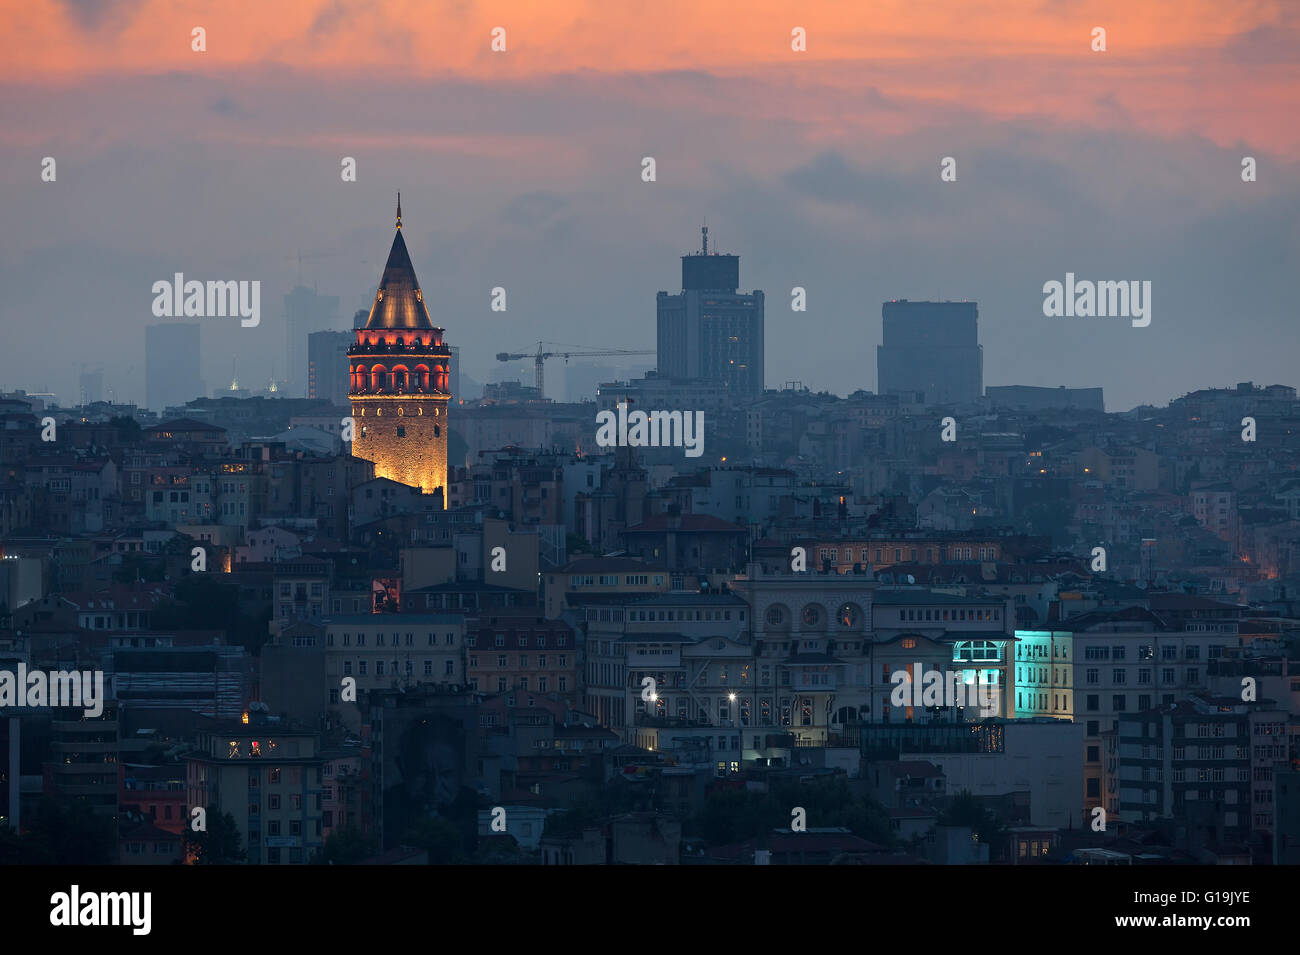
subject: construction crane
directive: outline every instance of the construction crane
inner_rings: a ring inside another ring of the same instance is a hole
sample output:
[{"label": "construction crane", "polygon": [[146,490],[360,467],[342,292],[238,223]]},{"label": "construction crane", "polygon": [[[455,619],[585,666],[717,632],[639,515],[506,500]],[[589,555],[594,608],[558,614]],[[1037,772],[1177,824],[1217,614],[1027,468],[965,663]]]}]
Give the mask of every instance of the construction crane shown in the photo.
[{"label": "construction crane", "polygon": [[[495,355],[498,361],[511,361],[529,358],[533,358],[535,366],[535,381],[539,399],[544,397],[544,360],[555,357],[562,357],[567,361],[571,357],[598,357],[648,355],[656,354],[656,350],[629,350],[623,349],[585,350],[583,346],[565,346],[560,343],[539,341],[536,353],[514,353],[502,352]],[[547,344],[576,350],[543,350]]]}]

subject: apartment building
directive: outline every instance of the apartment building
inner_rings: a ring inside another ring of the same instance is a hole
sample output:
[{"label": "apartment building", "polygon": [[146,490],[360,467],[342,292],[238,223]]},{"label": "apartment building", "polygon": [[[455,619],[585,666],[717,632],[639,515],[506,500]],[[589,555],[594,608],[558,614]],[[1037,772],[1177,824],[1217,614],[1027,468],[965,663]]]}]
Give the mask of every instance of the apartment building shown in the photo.
[{"label": "apartment building", "polygon": [[234,820],[250,864],[305,864],[323,843],[322,811],[323,761],[319,753],[319,735],[271,722],[262,723],[208,722],[198,736],[198,748],[186,756],[187,805],[206,808],[209,823],[217,812],[228,813]]},{"label": "apartment building", "polygon": [[[361,712],[357,705],[362,691],[431,684],[459,687],[465,685],[465,616],[458,614],[388,614],[333,615],[320,621],[325,629],[325,672],[329,687],[329,703],[351,728],[359,728]],[[355,679],[356,701],[343,700],[343,678]]]},{"label": "apartment building", "polygon": [[1206,693],[1209,661],[1221,659],[1237,642],[1237,622],[1231,619],[1173,622],[1139,606],[1116,611],[1094,611],[1080,615],[1061,626],[1073,634],[1073,718],[1084,722],[1085,803],[1090,807],[1113,804],[1110,798],[1103,802],[1103,732],[1118,730],[1120,718],[1178,702],[1193,693]]},{"label": "apartment building", "polygon": [[474,620],[474,628],[466,638],[466,681],[471,688],[486,693],[516,692],[522,698],[556,693],[576,704],[578,697],[580,671],[578,649],[573,629],[564,620],[552,620],[534,615],[485,615]]},{"label": "apartment building", "polygon": [[1116,768],[1119,818],[1128,821],[1146,821],[1169,817],[1188,820],[1192,843],[1198,838],[1207,843],[1242,843],[1253,833],[1271,842],[1273,828],[1274,770],[1289,767],[1286,733],[1287,714],[1270,701],[1244,702],[1238,697],[1215,697],[1198,694],[1139,713],[1121,715],[1118,720]]}]

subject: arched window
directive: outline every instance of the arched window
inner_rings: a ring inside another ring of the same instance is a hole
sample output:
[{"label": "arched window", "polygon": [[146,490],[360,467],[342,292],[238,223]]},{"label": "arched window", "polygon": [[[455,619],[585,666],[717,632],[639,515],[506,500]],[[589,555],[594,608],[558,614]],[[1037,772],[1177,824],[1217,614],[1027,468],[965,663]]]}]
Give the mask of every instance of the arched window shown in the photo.
[{"label": "arched window", "polygon": [[371,391],[378,391],[386,389],[388,385],[388,376],[386,367],[380,363],[372,366],[370,375],[371,381]]},{"label": "arched window", "polygon": [[1000,656],[997,644],[992,641],[983,640],[957,642],[954,646],[953,657],[954,662],[1000,662]]}]

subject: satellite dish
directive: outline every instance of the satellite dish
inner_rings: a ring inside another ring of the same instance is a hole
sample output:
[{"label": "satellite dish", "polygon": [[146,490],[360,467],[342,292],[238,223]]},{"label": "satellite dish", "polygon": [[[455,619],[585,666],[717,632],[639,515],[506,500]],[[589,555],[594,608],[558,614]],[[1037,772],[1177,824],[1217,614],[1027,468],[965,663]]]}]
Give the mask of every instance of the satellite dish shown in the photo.
[{"label": "satellite dish", "polygon": [[913,575],[908,574],[906,577],[906,582],[910,585],[916,583],[915,579]]}]

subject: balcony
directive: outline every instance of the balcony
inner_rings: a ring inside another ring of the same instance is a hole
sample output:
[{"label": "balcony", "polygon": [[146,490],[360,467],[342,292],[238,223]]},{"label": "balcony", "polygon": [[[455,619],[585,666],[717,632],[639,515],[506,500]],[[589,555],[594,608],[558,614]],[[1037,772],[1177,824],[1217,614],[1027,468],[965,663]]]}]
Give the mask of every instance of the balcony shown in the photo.
[{"label": "balcony", "polygon": [[62,754],[70,754],[117,753],[119,748],[118,741],[99,741],[55,740],[50,743],[52,752]]},{"label": "balcony", "polygon": [[837,734],[827,734],[824,738],[818,739],[803,738],[797,739],[795,744],[796,748],[857,748],[859,744],[855,738]]},{"label": "balcony", "polygon": [[838,681],[833,678],[818,677],[816,678],[793,678],[786,687],[794,692],[811,693],[832,693],[838,690]]},{"label": "balcony", "polygon": [[114,735],[117,728],[117,720],[87,719],[80,720],[51,720],[50,729],[53,735],[67,734],[66,735],[91,733],[99,735]]},{"label": "balcony", "polygon": [[100,785],[62,784],[56,783],[58,792],[65,796],[99,796],[116,795],[116,786],[110,782]]},{"label": "balcony", "polygon": [[670,717],[661,717],[646,713],[637,713],[634,717],[634,725],[649,728],[674,729],[709,727],[715,725],[714,721],[707,719],[690,720]]}]

